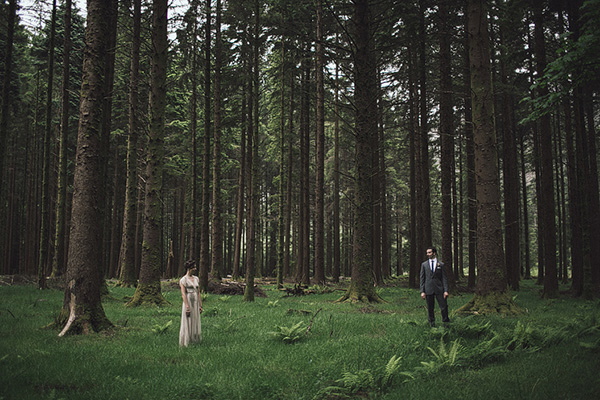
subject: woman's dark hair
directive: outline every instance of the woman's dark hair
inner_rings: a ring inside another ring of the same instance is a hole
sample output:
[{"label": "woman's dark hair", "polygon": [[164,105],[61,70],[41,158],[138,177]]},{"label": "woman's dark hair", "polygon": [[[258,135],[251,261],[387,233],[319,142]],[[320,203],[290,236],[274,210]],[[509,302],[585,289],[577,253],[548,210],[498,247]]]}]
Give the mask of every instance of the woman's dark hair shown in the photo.
[{"label": "woman's dark hair", "polygon": [[186,270],[191,269],[196,267],[196,264],[194,260],[189,260],[185,262],[184,266]]}]

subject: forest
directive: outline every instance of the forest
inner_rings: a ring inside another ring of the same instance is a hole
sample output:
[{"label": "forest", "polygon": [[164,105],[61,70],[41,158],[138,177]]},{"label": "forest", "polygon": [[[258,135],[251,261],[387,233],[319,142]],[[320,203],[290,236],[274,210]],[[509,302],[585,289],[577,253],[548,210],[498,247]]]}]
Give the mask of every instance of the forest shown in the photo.
[{"label": "forest", "polygon": [[1,274],[33,276],[40,290],[59,280],[64,286],[64,304],[56,323],[66,332],[102,331],[112,325],[101,306],[108,280],[121,287],[136,287],[128,305],[165,304],[160,282],[184,275],[184,261],[197,260],[201,290],[208,293],[211,282],[241,282],[244,301],[254,301],[256,280],[272,278],[278,288],[348,283],[339,301],[385,303],[376,289],[394,278],[417,290],[419,269],[427,248],[434,245],[445,264],[451,293],[475,293],[460,310],[465,313],[519,313],[514,297],[524,280],[535,279],[545,300],[565,295],[586,299],[597,297],[600,281],[600,261],[592,251],[600,242],[600,219],[597,140],[600,57],[600,1],[534,0],[459,1],[313,0],[212,0],[194,1],[88,0],[83,11],[78,1],[5,1],[0,6],[1,101],[0,130]]},{"label": "forest", "polygon": [[[420,398],[502,399],[596,398],[600,392],[600,291],[600,260],[593,251],[600,243],[600,199],[597,140],[600,121],[600,0],[1,0],[0,13],[0,399],[111,399],[134,398],[269,399]],[[447,278],[450,321],[431,327],[420,292],[422,264],[433,246]],[[191,260],[196,263],[202,309],[201,343],[177,348],[176,327],[184,317],[185,289],[178,284]]]}]

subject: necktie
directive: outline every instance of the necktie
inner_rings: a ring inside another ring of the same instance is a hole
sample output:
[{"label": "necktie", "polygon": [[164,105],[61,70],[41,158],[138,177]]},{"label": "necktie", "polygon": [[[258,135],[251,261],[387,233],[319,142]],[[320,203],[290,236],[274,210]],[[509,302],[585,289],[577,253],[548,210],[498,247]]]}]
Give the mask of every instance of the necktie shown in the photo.
[{"label": "necktie", "polygon": [[434,266],[434,262],[435,261],[431,260],[431,268],[433,273],[435,271]]}]

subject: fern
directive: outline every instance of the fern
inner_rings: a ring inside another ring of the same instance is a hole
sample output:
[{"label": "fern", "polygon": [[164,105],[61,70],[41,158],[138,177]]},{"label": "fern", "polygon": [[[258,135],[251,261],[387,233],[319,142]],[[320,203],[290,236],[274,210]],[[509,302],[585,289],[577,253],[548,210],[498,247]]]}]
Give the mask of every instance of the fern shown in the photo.
[{"label": "fern", "polygon": [[440,340],[440,347],[437,352],[429,346],[428,348],[435,357],[440,365],[454,366],[459,365],[460,360],[459,353],[463,346],[459,342],[459,338],[453,342],[448,350],[443,340]]},{"label": "fern", "polygon": [[276,301],[268,301],[267,306],[269,308],[273,308],[278,306],[278,304],[279,300],[274,300]]},{"label": "fern", "polygon": [[345,372],[342,377],[335,381],[342,384],[344,388],[348,390],[351,393],[355,393],[359,391],[367,390],[371,389],[375,387],[375,380],[369,368],[364,370],[361,370],[356,373],[349,372]]},{"label": "fern", "polygon": [[478,338],[487,334],[491,331],[491,322],[489,321],[484,322],[480,321],[475,321],[475,318],[471,316],[466,318],[460,319],[453,323],[450,330],[458,336],[465,338]]},{"label": "fern", "polygon": [[527,349],[532,352],[538,351],[541,348],[537,345],[543,342],[540,340],[536,340],[535,335],[535,330],[530,324],[524,325],[519,321],[518,321],[513,332],[512,337],[508,343],[507,348],[510,350],[523,349]]},{"label": "fern", "polygon": [[394,355],[390,359],[386,365],[382,379],[382,387],[387,386],[391,381],[400,366],[401,357]]},{"label": "fern", "polygon": [[504,358],[509,353],[499,334],[494,334],[490,339],[481,341],[478,345],[474,347],[466,358],[468,358],[467,364],[471,365],[483,365],[484,363]]},{"label": "fern", "polygon": [[305,336],[304,332],[306,328],[301,321],[296,324],[290,327],[280,326],[275,326],[276,331],[270,332],[274,337],[279,339],[286,343],[294,343],[300,340]]},{"label": "fern", "polygon": [[170,320],[164,325],[155,324],[152,330],[155,334],[160,335],[164,334],[172,324],[172,320]]}]

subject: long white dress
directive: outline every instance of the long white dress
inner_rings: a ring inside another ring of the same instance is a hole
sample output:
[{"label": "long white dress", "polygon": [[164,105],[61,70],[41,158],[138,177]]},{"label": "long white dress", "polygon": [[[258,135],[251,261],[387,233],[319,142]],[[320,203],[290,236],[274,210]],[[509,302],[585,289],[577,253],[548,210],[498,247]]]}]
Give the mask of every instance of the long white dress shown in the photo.
[{"label": "long white dress", "polygon": [[199,302],[198,295],[199,278],[196,276],[189,277],[186,275],[180,279],[179,284],[185,286],[187,300],[190,307],[190,317],[186,316],[186,307],[185,302],[182,302],[182,308],[180,329],[179,338],[179,345],[184,347],[189,345],[190,343],[201,342],[201,323],[198,302]]}]

